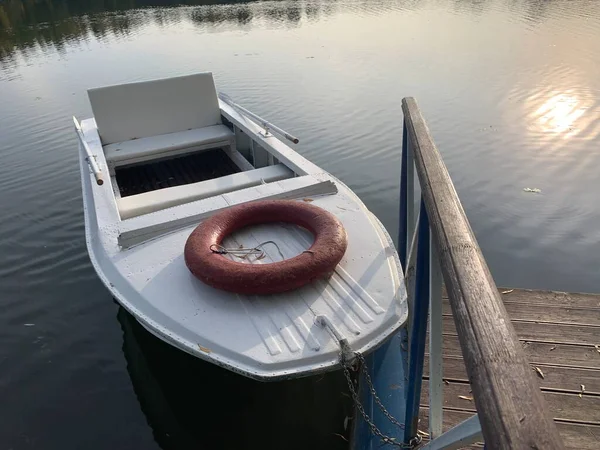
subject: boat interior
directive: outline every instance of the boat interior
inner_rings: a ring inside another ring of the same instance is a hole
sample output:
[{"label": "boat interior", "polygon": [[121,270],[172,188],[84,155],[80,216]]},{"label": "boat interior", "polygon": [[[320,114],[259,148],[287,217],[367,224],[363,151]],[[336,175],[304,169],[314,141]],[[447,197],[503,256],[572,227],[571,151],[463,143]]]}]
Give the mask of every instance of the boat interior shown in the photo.
[{"label": "boat interior", "polygon": [[222,113],[211,72],[187,76],[92,89],[88,93],[101,141],[120,218],[124,220],[190,202],[250,187],[294,177],[298,174],[282,163],[267,149],[245,135],[244,131],[234,126]]}]

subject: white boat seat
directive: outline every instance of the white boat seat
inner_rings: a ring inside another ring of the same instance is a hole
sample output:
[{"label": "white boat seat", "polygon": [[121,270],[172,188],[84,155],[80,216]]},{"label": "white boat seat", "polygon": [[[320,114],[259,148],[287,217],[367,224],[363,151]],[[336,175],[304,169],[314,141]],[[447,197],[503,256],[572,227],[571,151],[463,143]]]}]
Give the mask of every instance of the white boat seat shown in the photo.
[{"label": "white boat seat", "polygon": [[195,129],[209,127],[222,124],[221,115],[214,81],[211,73],[201,73],[192,75],[105,87],[88,90],[88,95],[101,140],[104,145]]},{"label": "white boat seat", "polygon": [[214,125],[208,127],[183,131],[110,144],[103,147],[106,159],[109,164],[116,166],[135,163],[164,156],[172,156],[198,150],[215,148],[223,146],[232,146],[235,138],[234,133],[224,125]]},{"label": "white boat seat", "polygon": [[118,210],[122,220],[157,211],[198,200],[246,188],[293,177],[295,173],[282,164],[275,165],[233,174],[210,180],[179,186],[161,189],[117,199]]}]

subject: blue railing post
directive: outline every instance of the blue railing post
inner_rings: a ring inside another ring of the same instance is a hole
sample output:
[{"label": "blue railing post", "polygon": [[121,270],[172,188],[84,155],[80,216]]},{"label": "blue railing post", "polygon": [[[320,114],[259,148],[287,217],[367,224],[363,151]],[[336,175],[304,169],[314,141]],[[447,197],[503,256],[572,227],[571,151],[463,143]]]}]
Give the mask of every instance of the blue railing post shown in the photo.
[{"label": "blue railing post", "polygon": [[407,253],[408,241],[411,237],[408,236],[408,184],[407,180],[408,176],[408,136],[406,124],[404,120],[403,125],[402,145],[401,164],[400,195],[399,226],[398,247],[398,251],[401,264],[404,271],[407,269]]},{"label": "blue railing post", "polygon": [[412,322],[410,328],[409,351],[408,386],[406,401],[406,408],[404,442],[408,444],[417,435],[419,410],[423,371],[425,347],[429,302],[430,256],[430,245],[429,222],[424,201],[421,200],[418,228],[418,232],[415,289],[415,294],[413,304]]},{"label": "blue railing post", "polygon": [[[404,423],[404,415],[407,369],[403,354],[399,350],[402,345],[403,333],[399,332],[393,336],[373,353],[365,356],[366,368],[373,382],[376,391],[381,401],[390,414],[400,423]],[[363,372],[361,371],[359,377],[359,391],[360,400],[366,412],[383,434],[400,442],[403,438],[404,430],[391,422],[376,404],[367,383]],[[373,433],[361,415],[357,414],[351,450],[392,450],[398,447],[390,443],[386,443],[378,436]]]},{"label": "blue railing post", "polygon": [[[396,420],[403,424],[405,417],[406,393],[408,389],[406,380],[407,366],[407,351],[398,351],[403,348],[407,339],[407,333],[405,327],[375,351],[365,357],[366,369],[373,381],[374,387],[385,407]],[[407,261],[408,223],[408,146],[406,124],[404,123],[402,143],[399,223],[398,252],[402,267],[406,270]],[[366,414],[370,416],[382,433],[398,442],[402,439],[403,430],[388,420],[375,402],[370,389],[366,384],[366,378],[362,370],[359,377],[360,400],[365,410]],[[383,442],[379,436],[373,434],[368,424],[362,416],[358,414],[351,446],[352,450],[374,450],[394,448],[393,444]]]}]

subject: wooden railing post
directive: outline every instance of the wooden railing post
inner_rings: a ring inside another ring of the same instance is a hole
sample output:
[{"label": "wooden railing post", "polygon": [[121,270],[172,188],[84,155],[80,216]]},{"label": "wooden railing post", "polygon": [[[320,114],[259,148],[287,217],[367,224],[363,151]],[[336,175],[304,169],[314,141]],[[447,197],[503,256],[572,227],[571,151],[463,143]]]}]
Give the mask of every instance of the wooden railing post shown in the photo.
[{"label": "wooden railing post", "polygon": [[[439,258],[474,399],[486,446],[490,449],[543,449],[553,450],[564,449],[561,438],[552,419],[492,277],[473,233],[449,175],[414,99],[408,98],[402,100],[406,131],[414,154],[415,165],[421,188],[423,203],[421,216],[427,215],[439,254]],[[406,436],[410,435],[415,427],[414,404],[411,411],[407,407]],[[422,320],[418,309],[421,305],[421,297],[415,296],[415,322]],[[411,361],[413,357],[413,346],[419,343],[411,340]],[[418,291],[421,282],[417,273],[416,285]],[[419,238],[418,253],[423,239]],[[420,381],[410,377],[420,387]]]}]

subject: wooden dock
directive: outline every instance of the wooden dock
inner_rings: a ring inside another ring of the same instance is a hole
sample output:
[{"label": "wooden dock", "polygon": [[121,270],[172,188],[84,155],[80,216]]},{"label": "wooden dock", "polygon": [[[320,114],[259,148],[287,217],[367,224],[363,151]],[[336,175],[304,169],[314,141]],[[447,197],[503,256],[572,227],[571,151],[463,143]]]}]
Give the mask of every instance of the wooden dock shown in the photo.
[{"label": "wooden dock", "polygon": [[[600,449],[600,295],[581,294],[515,289],[500,289],[505,306],[531,365],[532,371],[542,390],[544,398],[554,418],[567,449]],[[444,290],[443,299],[443,377],[444,381],[443,426],[445,431],[473,415],[476,411],[449,302]],[[419,429],[428,430],[428,355],[426,355],[423,383]],[[467,448],[483,448],[482,444]]]}]

